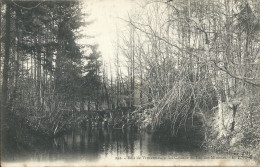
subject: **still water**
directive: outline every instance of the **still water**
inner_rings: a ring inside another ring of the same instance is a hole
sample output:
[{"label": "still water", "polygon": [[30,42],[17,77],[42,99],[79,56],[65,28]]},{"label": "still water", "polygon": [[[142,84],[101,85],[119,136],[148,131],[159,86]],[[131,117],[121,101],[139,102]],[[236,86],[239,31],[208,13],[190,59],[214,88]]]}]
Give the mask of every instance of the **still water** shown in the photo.
[{"label": "still water", "polygon": [[[207,155],[209,154],[184,142],[176,142],[171,140],[160,138],[160,135],[156,135],[146,132],[140,132],[132,130],[127,130],[103,128],[86,128],[72,131],[50,141],[42,142],[38,141],[38,145],[34,146],[34,149],[24,149],[14,154],[9,155],[7,159],[8,162],[39,161],[56,161],[58,160],[67,162],[78,161],[94,161],[109,157],[113,159],[121,158],[125,158],[129,159],[139,157],[170,157],[188,159],[194,157]],[[33,142],[37,144],[37,141]]]}]

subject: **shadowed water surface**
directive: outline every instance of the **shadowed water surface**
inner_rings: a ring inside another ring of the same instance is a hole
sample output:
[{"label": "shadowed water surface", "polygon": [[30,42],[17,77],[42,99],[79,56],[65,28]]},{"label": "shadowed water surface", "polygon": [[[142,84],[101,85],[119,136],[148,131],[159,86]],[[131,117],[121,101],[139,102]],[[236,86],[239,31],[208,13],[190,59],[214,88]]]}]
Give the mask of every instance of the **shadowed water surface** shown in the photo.
[{"label": "shadowed water surface", "polygon": [[[160,138],[160,134],[154,134],[146,132],[140,132],[133,130],[123,130],[99,128],[86,128],[77,130],[71,131],[56,138],[51,140],[46,140],[40,141],[31,149],[21,149],[21,151],[11,154],[6,157],[6,161],[20,162],[21,161],[55,161],[59,160],[64,161],[79,161],[83,160],[92,161],[102,158],[110,157],[115,158],[119,157],[123,158],[150,157],[154,156],[159,157],[173,156],[175,157],[184,157],[186,158],[204,154],[204,152],[184,142],[176,142],[173,140],[170,141]],[[17,149],[20,147],[18,144]]]}]

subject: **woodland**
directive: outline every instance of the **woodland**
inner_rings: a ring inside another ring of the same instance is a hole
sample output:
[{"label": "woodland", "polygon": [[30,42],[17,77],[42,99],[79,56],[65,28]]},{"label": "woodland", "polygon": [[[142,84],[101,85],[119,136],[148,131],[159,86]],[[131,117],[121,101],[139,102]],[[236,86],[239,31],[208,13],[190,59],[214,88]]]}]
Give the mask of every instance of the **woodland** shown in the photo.
[{"label": "woodland", "polygon": [[[120,19],[128,24],[128,33],[119,34],[119,39],[115,44],[116,48],[115,63],[110,65],[102,63],[102,55],[97,45],[82,45],[77,41],[82,37],[80,28],[92,23],[85,20],[86,14],[82,12],[82,6],[80,1],[11,1],[5,0],[0,2],[0,34],[0,58],[1,108],[2,148],[9,144],[30,147],[32,142],[26,134],[38,134],[52,138],[72,129],[88,126],[105,128],[126,129],[132,128],[142,131],[150,131],[154,133],[162,133],[171,140],[185,139],[189,142],[207,150],[213,149],[225,149],[231,151],[249,151],[253,158],[258,159],[260,155],[259,149],[260,133],[260,35],[260,2],[255,0],[180,0],[158,1],[152,0],[140,2],[139,7],[136,12],[130,13],[128,19]],[[115,72],[110,72],[113,65]]]}]

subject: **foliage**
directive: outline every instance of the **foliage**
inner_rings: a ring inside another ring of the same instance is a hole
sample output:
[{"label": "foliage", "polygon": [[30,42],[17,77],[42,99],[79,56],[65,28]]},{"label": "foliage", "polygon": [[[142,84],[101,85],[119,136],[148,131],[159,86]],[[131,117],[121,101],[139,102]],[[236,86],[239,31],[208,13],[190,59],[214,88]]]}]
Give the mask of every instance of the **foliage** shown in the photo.
[{"label": "foliage", "polygon": [[164,128],[169,129],[165,124],[169,123],[172,135],[177,135],[179,128],[188,126],[197,122],[189,121],[196,117],[198,122],[203,122],[203,126],[200,129],[204,131],[205,143],[216,137],[216,140],[223,144],[227,144],[225,138],[237,138],[233,129],[240,129],[245,132],[239,134],[239,140],[248,139],[247,143],[253,142],[258,138],[249,127],[254,124],[253,119],[258,117],[258,112],[247,112],[253,110],[249,107],[256,107],[251,103],[252,99],[259,101],[259,96],[255,94],[259,88],[259,51],[258,47],[259,43],[259,20],[255,18],[260,14],[257,10],[260,4],[254,1],[213,1],[197,1],[193,0],[185,1],[180,0],[165,2],[151,1],[144,3],[140,13],[136,13],[129,17],[130,36],[123,39],[125,43],[122,47],[123,53],[127,59],[130,69],[135,71],[129,74],[132,81],[132,73],[135,73],[135,83],[141,84],[137,86],[142,94],[145,99],[137,108],[136,112],[139,117],[138,123],[142,127],[151,127],[155,130]]},{"label": "foliage", "polygon": [[[8,104],[2,104],[3,109],[5,114],[11,112],[33,129],[41,133],[51,136],[55,135],[63,131],[72,125],[77,120],[76,111],[76,107],[77,103],[81,102],[82,96],[87,96],[91,97],[93,88],[87,90],[87,94],[84,94],[86,87],[82,86],[82,81],[87,80],[89,85],[99,85],[101,81],[98,79],[91,81],[94,77],[99,78],[93,72],[94,68],[98,69],[100,65],[93,67],[93,62],[98,63],[97,58],[101,56],[96,47],[92,50],[93,52],[89,57],[90,59],[87,65],[84,59],[83,47],[77,43],[79,36],[77,30],[83,25],[82,18],[84,14],[81,11],[81,3],[77,1],[51,2],[28,2],[6,2],[4,6],[10,7],[10,11],[5,11],[13,17],[6,18],[6,22],[10,22],[10,26],[4,30],[7,36],[9,29],[11,38],[9,44],[11,48],[5,47],[5,50],[11,50],[11,54],[5,52],[5,60],[10,61],[4,68],[7,72],[4,78],[9,82],[2,84],[8,87],[2,89],[7,91],[6,99]],[[84,66],[92,69],[86,69],[89,75],[84,80]],[[7,116],[5,122],[8,124],[12,119]],[[8,40],[4,43],[8,47]],[[6,57],[10,57],[9,60]]]}]

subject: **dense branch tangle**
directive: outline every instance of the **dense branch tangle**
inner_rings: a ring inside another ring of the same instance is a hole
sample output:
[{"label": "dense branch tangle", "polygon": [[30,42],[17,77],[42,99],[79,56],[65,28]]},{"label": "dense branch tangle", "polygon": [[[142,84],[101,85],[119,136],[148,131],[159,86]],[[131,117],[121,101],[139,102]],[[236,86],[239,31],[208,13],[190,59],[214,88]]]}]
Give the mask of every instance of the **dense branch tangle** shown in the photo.
[{"label": "dense branch tangle", "polygon": [[[100,55],[95,46],[89,49],[91,53],[88,55],[83,55],[82,48],[77,42],[78,36],[77,31],[83,24],[80,2],[76,1],[52,2],[53,1],[27,2],[3,1],[6,8],[6,26],[4,30],[5,34],[5,49],[3,75],[3,99],[6,99],[2,103],[4,113],[9,114],[22,119],[21,123],[27,124],[34,130],[50,135],[55,135],[77,121],[77,117],[76,113],[79,103],[83,103],[88,100],[95,101],[97,107],[100,100],[99,92],[101,92],[99,87],[100,81],[99,71],[100,65],[99,59]],[[10,117],[6,116],[6,123]]]},{"label": "dense branch tangle", "polygon": [[[220,105],[224,101],[228,102],[238,97],[237,93],[246,92],[248,87],[255,89],[260,86],[259,81],[259,50],[257,47],[259,44],[258,37],[257,22],[253,21],[255,17],[246,2],[235,2],[223,1],[219,2],[190,0],[186,1],[170,1],[166,3],[155,1],[151,1],[142,6],[142,10],[147,11],[147,15],[143,15],[129,16],[129,20],[124,20],[137,30],[138,37],[142,42],[135,47],[142,52],[141,56],[136,57],[142,64],[143,78],[144,83],[148,97],[153,104],[153,108],[146,110],[152,113],[152,126],[161,126],[166,120],[170,120],[174,132],[185,122],[190,115],[202,114],[216,105]],[[223,91],[225,95],[224,99],[219,95]],[[222,110],[218,111],[222,116]],[[137,38],[137,36],[133,36],[130,38]],[[244,20],[249,20],[245,24]],[[243,13],[246,11],[250,13]]]}]

